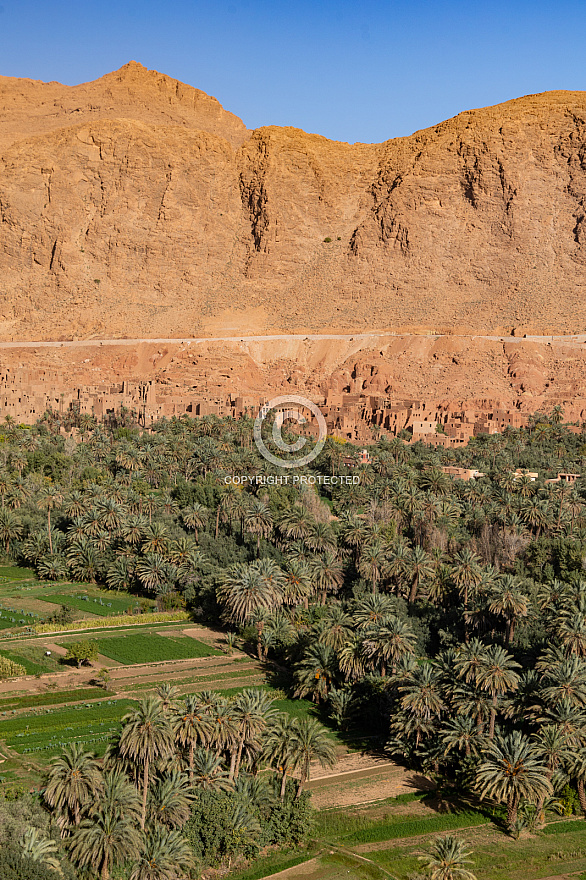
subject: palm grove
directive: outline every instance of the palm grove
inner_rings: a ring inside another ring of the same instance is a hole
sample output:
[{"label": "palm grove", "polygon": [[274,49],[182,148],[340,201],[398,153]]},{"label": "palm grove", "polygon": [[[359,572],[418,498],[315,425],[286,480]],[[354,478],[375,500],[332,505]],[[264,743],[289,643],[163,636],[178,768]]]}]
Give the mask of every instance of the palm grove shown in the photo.
[{"label": "palm grove", "polygon": [[[370,448],[371,462],[346,469],[350,446],[330,439],[313,466],[313,474],[358,473],[360,484],[297,488],[263,480],[274,471],[253,447],[251,421],[214,418],[162,420],[150,433],[116,422],[105,428],[83,418],[77,442],[62,435],[57,418],[49,414],[32,429],[6,424],[0,439],[0,542],[7,557],[34,566],[41,579],[95,582],[155,598],[160,609],[185,607],[198,619],[223,623],[275,670],[294,696],[312,698],[323,720],[344,730],[360,725],[398,759],[432,777],[441,790],[452,788],[503,806],[506,825],[513,834],[531,811],[538,825],[554,795],[586,813],[586,581],[582,567],[586,544],[586,497],[581,484],[543,483],[562,469],[581,472],[586,454],[584,438],[564,429],[561,412],[534,416],[528,429],[475,438],[465,449],[443,450],[381,438]],[[332,763],[331,741],[317,720],[301,721],[273,711],[268,694],[251,689],[229,699],[207,692],[181,700],[169,690],[139,703],[101,759],[74,746],[53,762],[43,799],[62,840],[58,845],[37,829],[38,840],[26,844],[50,872],[54,846],[68,856],[60,868],[106,878],[122,864],[132,880],[188,876],[195,866],[255,853],[259,846],[301,840],[308,830],[309,809],[303,788],[311,760]],[[471,482],[454,481],[440,469],[447,463],[479,468],[486,476]],[[243,487],[226,484],[226,476],[244,473],[260,478]],[[513,474],[517,468],[540,471],[540,480]]]}]

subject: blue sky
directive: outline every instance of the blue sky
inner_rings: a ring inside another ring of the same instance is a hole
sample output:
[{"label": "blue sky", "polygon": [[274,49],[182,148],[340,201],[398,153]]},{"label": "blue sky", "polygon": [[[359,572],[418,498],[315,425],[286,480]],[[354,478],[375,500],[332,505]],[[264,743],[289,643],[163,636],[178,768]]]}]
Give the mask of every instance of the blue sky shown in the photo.
[{"label": "blue sky", "polygon": [[194,0],[190,2],[127,2],[0,0],[0,74],[74,83],[92,80],[132,59],[211,93],[251,128],[268,124],[291,125],[339,140],[373,142],[408,134],[471,108],[502,102],[525,94],[557,89],[586,90],[586,4],[583,0],[484,2],[389,0],[286,2],[282,0]]}]

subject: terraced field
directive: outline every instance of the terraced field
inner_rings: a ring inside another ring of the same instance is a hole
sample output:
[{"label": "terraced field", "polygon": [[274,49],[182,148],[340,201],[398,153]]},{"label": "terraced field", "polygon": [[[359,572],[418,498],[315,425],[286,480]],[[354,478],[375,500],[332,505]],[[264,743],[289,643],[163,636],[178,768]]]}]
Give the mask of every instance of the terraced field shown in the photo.
[{"label": "terraced field", "polygon": [[0,630],[11,629],[22,627],[30,627],[41,620],[41,615],[33,614],[22,609],[18,611],[6,607],[0,606]]},{"label": "terraced field", "polygon": [[[42,592],[42,600],[46,603],[50,603],[54,605],[63,605],[86,614],[93,614],[101,616],[108,616],[116,614],[130,613],[140,605],[136,599],[121,598],[104,591],[94,590],[86,593],[77,592],[73,594]],[[155,604],[149,602],[149,606]]]},{"label": "terraced field", "polygon": [[160,662],[165,661],[206,657],[221,654],[218,650],[195,639],[185,636],[178,637],[164,636],[153,633],[146,635],[138,633],[132,633],[127,635],[115,636],[107,636],[96,640],[101,654],[125,665]]},{"label": "terraced field", "polygon": [[0,721],[0,737],[8,748],[22,755],[43,756],[43,764],[51,756],[60,752],[64,746],[74,741],[90,747],[99,754],[103,753],[111,735],[117,728],[121,718],[135,703],[127,699],[112,699],[69,707],[64,707],[39,709],[34,712]]}]

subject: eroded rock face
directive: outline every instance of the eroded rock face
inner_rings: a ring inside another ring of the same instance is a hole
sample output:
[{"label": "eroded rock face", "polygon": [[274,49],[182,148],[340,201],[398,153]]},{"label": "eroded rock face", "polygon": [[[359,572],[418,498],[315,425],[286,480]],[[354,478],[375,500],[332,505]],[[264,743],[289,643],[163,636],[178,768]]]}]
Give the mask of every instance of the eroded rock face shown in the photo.
[{"label": "eroded rock face", "polygon": [[248,132],[243,123],[203,93],[133,62],[95,82],[73,87],[0,77],[0,339],[107,338],[290,332],[331,329],[455,330],[459,332],[558,333],[583,329],[586,324],[586,92],[557,92],[527,97],[494,107],[466,112],[435,127],[379,145],[341,144],[294,129],[270,127]]}]

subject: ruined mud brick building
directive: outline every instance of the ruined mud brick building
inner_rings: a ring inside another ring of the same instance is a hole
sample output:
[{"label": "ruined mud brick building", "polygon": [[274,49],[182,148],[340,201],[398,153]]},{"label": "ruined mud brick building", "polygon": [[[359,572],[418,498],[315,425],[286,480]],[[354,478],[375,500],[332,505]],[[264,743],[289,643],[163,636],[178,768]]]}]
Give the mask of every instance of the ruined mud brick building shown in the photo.
[{"label": "ruined mud brick building", "polygon": [[[152,380],[142,382],[124,380],[113,383],[68,388],[60,373],[55,371],[5,369],[0,375],[0,419],[8,417],[19,423],[32,424],[48,410],[63,418],[72,414],[91,414],[100,422],[124,408],[134,414],[138,422],[147,428],[159,419],[185,415],[199,417],[207,415],[242,417],[255,417],[268,400],[267,396],[230,394],[219,390],[211,395],[179,388],[169,383]],[[483,433],[490,434],[501,433],[508,426],[519,428],[528,424],[528,416],[515,409],[508,409],[502,401],[488,399],[480,401],[474,409],[465,404],[424,400],[404,400],[356,393],[332,393],[314,400],[323,413],[329,434],[342,440],[363,444],[375,442],[381,436],[407,438],[407,431],[412,440],[444,447],[464,445],[473,437]],[[310,410],[301,408],[305,421],[294,429],[308,436],[317,436],[317,423]]]}]

